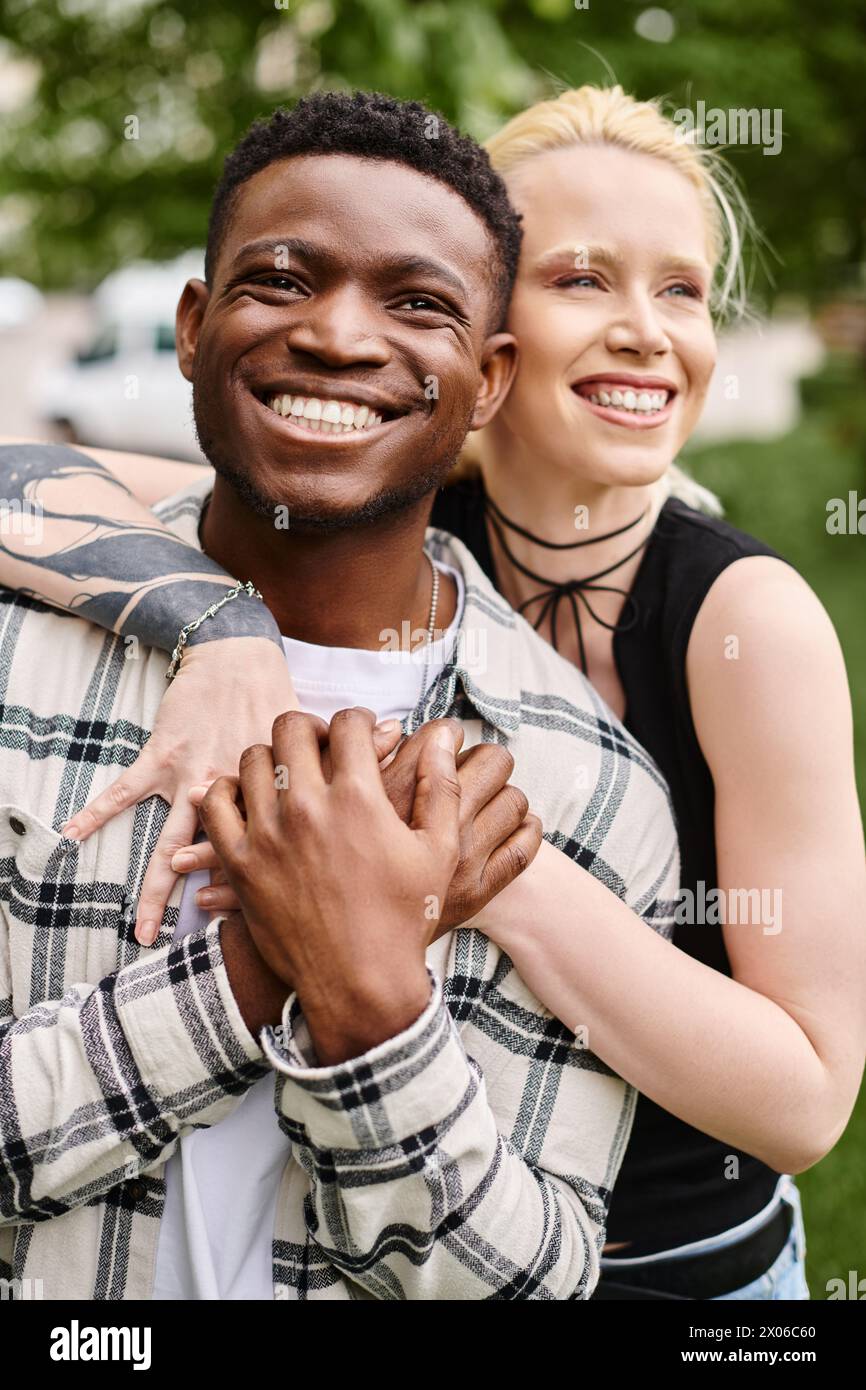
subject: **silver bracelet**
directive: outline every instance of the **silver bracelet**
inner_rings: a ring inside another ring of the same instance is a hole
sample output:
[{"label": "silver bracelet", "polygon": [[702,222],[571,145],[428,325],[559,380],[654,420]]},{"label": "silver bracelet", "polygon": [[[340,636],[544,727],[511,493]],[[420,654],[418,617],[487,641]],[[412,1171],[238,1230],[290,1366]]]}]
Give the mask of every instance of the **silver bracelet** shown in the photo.
[{"label": "silver bracelet", "polygon": [[197,618],[182,628],[172,655],[170,664],[165,674],[165,678],[170,682],[175,676],[179,668],[182,655],[190,634],[198,628],[205,619],[213,616],[225,604],[242,593],[262,600],[263,596],[253,585],[249,580],[244,583],[239,582],[220,599],[209,607]]}]

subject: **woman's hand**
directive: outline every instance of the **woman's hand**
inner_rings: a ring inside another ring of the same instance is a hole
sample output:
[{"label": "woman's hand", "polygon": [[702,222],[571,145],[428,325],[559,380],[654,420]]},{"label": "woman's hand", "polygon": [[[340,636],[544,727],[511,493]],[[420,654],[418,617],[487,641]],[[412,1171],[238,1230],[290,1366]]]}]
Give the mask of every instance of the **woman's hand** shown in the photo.
[{"label": "woman's hand", "polygon": [[[198,829],[198,811],[188,795],[191,787],[210,784],[220,774],[236,775],[241,753],[247,746],[269,740],[276,715],[298,707],[285,657],[273,641],[254,637],[222,639],[187,647],[176,678],[166,687],[151,736],[134,763],[63,826],[61,834],[83,841],[124,810],[157,793],[171,808],[142,882],[137,909],[135,935],[142,944],[152,944],[178,875],[170,864],[177,851],[191,843]],[[401,729],[396,720],[391,730],[377,731],[376,742],[382,756],[393,749]]]},{"label": "woman's hand", "polygon": [[214,780],[220,773],[236,773],[242,749],[268,736],[277,713],[298,707],[285,658],[274,642],[259,638],[228,638],[187,647],[175,678],[166,688],[151,735],[135,762],[61,828],[64,836],[84,840],[118,814],[157,793],[171,808],[142,883],[137,909],[135,936],[146,945],[155,938],[177,876],[170,866],[173,855],[194,838],[198,825],[197,811],[188,798],[189,787]]}]

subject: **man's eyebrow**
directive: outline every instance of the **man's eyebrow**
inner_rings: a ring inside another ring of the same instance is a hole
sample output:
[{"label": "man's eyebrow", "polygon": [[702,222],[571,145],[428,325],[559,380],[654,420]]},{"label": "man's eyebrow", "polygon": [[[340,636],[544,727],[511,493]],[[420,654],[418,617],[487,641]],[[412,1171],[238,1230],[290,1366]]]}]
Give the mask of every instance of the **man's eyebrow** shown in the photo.
[{"label": "man's eyebrow", "polygon": [[468,289],[462,278],[439,261],[432,258],[417,257],[395,257],[387,259],[382,263],[387,272],[405,275],[429,275],[448,285],[451,289],[465,300],[468,296]]},{"label": "man's eyebrow", "polygon": [[300,238],[288,237],[280,239],[265,238],[246,243],[240,247],[233,260],[232,265],[236,266],[257,256],[268,255],[275,261],[287,252],[292,253],[304,259],[314,259],[324,254],[322,250],[311,243]]},{"label": "man's eyebrow", "polygon": [[[383,259],[379,264],[386,275],[430,275],[449,287],[466,301],[468,297],[468,289],[462,278],[437,259],[418,256],[402,257],[397,256]],[[267,255],[275,259],[288,253],[307,260],[325,259],[331,254],[327,250],[301,238],[287,237],[282,239],[265,238],[246,243],[236,253],[232,265],[236,267],[259,255]]]}]

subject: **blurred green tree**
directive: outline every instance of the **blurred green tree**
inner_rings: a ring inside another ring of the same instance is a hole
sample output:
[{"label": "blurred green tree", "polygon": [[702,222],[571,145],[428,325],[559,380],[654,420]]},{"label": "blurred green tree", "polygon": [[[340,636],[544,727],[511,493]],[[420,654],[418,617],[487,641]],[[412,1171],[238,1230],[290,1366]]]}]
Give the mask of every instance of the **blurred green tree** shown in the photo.
[{"label": "blurred green tree", "polygon": [[616,79],[639,97],[666,95],[674,106],[782,109],[784,146],[774,157],[751,145],[731,151],[759,221],[781,259],[765,297],[789,290],[817,295],[850,283],[863,257],[863,189],[866,184],[866,107],[861,96],[866,50],[858,0],[824,0],[819,23],[811,0],[757,0],[739,13],[725,0],[683,0],[663,10],[632,0],[613,6],[585,0],[244,0],[175,0],[169,5],[127,0],[0,0],[0,257],[5,273],[19,273],[46,287],[87,287],[132,256],[162,257],[202,242],[209,197],[222,157],[251,119],[316,87],[368,87],[423,99],[482,139],[520,106],[567,86]]}]

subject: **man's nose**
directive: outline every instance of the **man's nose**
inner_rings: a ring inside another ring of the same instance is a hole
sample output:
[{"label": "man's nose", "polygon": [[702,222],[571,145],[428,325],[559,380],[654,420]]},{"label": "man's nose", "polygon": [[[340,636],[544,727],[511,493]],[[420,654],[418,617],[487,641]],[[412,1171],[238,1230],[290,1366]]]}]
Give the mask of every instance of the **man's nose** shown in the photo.
[{"label": "man's nose", "polygon": [[381,366],[390,360],[391,350],[374,310],[367,300],[348,289],[317,296],[306,304],[286,333],[286,341],[292,351],[306,353],[334,367],[365,363]]}]

